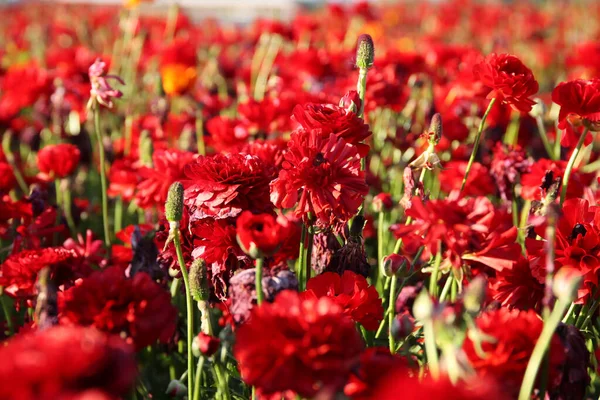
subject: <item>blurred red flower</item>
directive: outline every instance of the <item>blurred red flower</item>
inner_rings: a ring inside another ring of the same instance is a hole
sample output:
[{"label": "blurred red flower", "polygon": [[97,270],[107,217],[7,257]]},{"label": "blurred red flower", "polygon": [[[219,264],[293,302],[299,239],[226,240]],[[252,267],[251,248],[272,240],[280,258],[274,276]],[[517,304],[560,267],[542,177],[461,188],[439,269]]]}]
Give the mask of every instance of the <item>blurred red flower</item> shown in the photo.
[{"label": "blurred red flower", "polygon": [[544,286],[545,276],[540,281],[539,277],[534,277],[529,261],[525,257],[521,257],[512,268],[506,268],[500,271],[496,271],[495,277],[490,279],[489,284],[491,298],[499,302],[502,306],[510,309],[514,308],[520,310],[539,310],[542,305],[542,300],[544,296]]},{"label": "blurred red flower", "polygon": [[[483,313],[476,320],[476,325],[483,335],[490,336],[489,340],[482,338],[481,348],[485,354],[478,352],[472,338],[468,336],[463,345],[463,349],[473,367],[482,378],[493,379],[502,384],[503,390],[512,397],[517,395],[531,354],[543,328],[543,320],[532,310],[527,311],[511,310],[500,308],[500,309]],[[560,370],[564,357],[564,350],[559,337],[555,334],[551,342],[549,350],[550,358],[549,370],[550,376],[550,387],[554,384],[557,377],[560,381]]]},{"label": "blurred red flower", "polygon": [[245,211],[236,219],[237,231],[237,238],[238,242],[244,251],[252,257],[256,258],[273,255],[292,232],[291,222],[282,216],[277,218],[270,214],[253,214],[249,211]]},{"label": "blurred red flower", "polygon": [[326,297],[332,298],[335,302],[341,306],[344,311],[353,321],[362,325],[368,330],[377,330],[379,324],[383,318],[383,309],[382,302],[375,287],[368,284],[367,280],[362,276],[346,269],[342,276],[333,272],[326,272],[312,278],[308,281],[306,286],[307,292],[302,294],[308,297],[313,296],[317,298]]},{"label": "blurred red flower", "polygon": [[52,76],[45,70],[32,63],[27,64],[17,65],[10,66],[3,74],[0,84],[0,121],[9,121],[20,113],[24,109],[28,107],[33,106],[36,101],[45,95],[50,96]]},{"label": "blurred red flower", "polygon": [[279,294],[273,303],[266,303],[253,309],[250,321],[238,328],[234,354],[239,363],[241,374],[245,382],[256,387],[266,394],[291,390],[304,397],[312,397],[322,388],[340,389],[344,384],[352,367],[356,363],[363,348],[363,344],[353,322],[345,316],[342,308],[331,298],[303,298],[297,292],[285,291]]},{"label": "blurred red flower", "polygon": [[0,161],[0,193],[7,193],[13,189],[16,184],[16,180],[11,167],[8,163]]},{"label": "blurred red flower", "polygon": [[[464,188],[461,193],[465,196],[482,196],[495,195],[497,190],[496,186],[492,180],[488,168],[478,162],[474,162],[472,166]],[[460,190],[463,178],[464,178],[467,165],[467,161],[451,161],[444,164],[444,169],[440,172],[439,177],[441,188],[444,192],[449,193],[455,190]]]},{"label": "blurred red flower", "polygon": [[165,343],[170,339],[175,330],[175,321],[178,313],[171,303],[171,298],[169,293],[151,279],[149,275],[143,272],[136,273],[132,278],[127,278],[122,268],[113,266],[101,271],[95,272],[87,278],[77,282],[75,286],[59,294],[58,302],[60,313],[59,317],[61,324],[74,324],[86,326],[93,325],[98,329],[107,332],[126,336],[128,342],[133,344],[137,350],[153,344],[158,341]]},{"label": "blurred red flower", "polygon": [[0,348],[0,356],[3,361],[0,365],[0,398],[7,400],[71,399],[114,399],[128,396],[135,383],[137,372],[137,367],[133,349],[117,336],[109,336],[93,328],[56,326],[44,331],[34,331],[17,335]]},{"label": "blurred red flower", "polygon": [[71,144],[58,144],[54,145],[47,145],[38,152],[37,157],[37,165],[41,173],[41,177],[48,180],[59,179],[64,178],[72,174],[78,166],[80,159],[80,152],[78,148]]},{"label": "blurred red flower", "polygon": [[279,208],[295,208],[295,215],[308,223],[311,213],[317,226],[324,228],[339,227],[355,215],[369,189],[365,181],[365,172],[361,171],[359,155],[356,148],[334,134],[324,139],[321,130],[315,129],[308,131],[300,129],[292,133],[283,164],[278,177],[271,182],[271,201]]},{"label": "blurred red flower", "polygon": [[[540,187],[548,170],[553,173],[553,179],[560,178],[561,180],[565,171],[567,163],[566,161],[554,161],[547,159],[539,159],[531,165],[529,172],[522,174],[521,181],[522,188],[521,195],[525,200],[542,200]],[[583,197],[586,187],[590,185],[595,175],[580,172],[573,168],[568,185],[566,199],[572,198]]]},{"label": "blurred red flower", "polygon": [[505,54],[490,54],[484,60],[473,67],[474,76],[482,82],[490,91],[487,96],[488,99],[496,98],[499,102],[503,102],[509,104],[516,110],[525,112],[529,112],[535,103],[530,97],[536,94],[539,90],[539,86],[530,69],[525,66],[516,56]]},{"label": "blurred red flower", "polygon": [[184,198],[185,204],[189,207],[192,221],[208,217],[218,219],[235,217],[245,210],[256,212],[264,212],[272,209],[269,199],[269,184],[271,177],[261,160],[256,156],[237,154],[219,154],[209,157],[199,157],[184,168],[184,173],[187,179],[183,181],[186,188]]},{"label": "blurred red flower", "polygon": [[[561,83],[552,91],[552,101],[560,106],[560,110],[558,120],[558,127],[564,131],[561,141],[561,145],[567,147],[574,147],[579,139],[581,133],[580,129],[583,125],[593,131],[600,131],[600,79],[585,80],[581,79]],[[591,144],[592,139],[592,135],[588,135],[585,140],[585,145]],[[572,128],[577,128],[577,132]]]},{"label": "blurred red flower", "polygon": [[172,96],[181,94],[191,89],[195,82],[197,76],[196,65],[197,64],[196,47],[188,38],[178,38],[174,40],[162,51],[160,63],[160,72],[162,85],[165,93]]}]

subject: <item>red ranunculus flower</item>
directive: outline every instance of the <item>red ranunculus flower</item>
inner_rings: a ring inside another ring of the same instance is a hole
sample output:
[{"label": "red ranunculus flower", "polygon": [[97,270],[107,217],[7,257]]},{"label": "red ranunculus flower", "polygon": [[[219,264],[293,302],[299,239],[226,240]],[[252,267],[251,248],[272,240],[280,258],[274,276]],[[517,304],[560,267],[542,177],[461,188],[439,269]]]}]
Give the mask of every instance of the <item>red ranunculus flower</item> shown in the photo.
[{"label": "red ranunculus flower", "polygon": [[98,271],[80,281],[73,287],[59,294],[58,300],[60,313],[59,317],[61,324],[76,324],[85,326],[92,325],[101,330],[106,332],[125,335],[128,342],[134,344],[137,350],[153,344],[158,340],[164,343],[170,339],[175,330],[176,310],[171,303],[171,298],[169,293],[151,279],[149,275],[143,272],[136,273],[132,278],[127,278],[122,268],[114,266],[102,271]]},{"label": "red ranunculus flower", "polygon": [[199,157],[184,168],[184,173],[188,180],[183,181],[186,188],[184,198],[185,204],[189,207],[192,221],[209,217],[219,219],[235,217],[245,210],[256,212],[263,212],[272,210],[269,200],[269,184],[271,176],[261,160],[256,156],[237,154],[219,154],[209,157]]},{"label": "red ranunculus flower", "polygon": [[255,215],[248,211],[244,211],[237,219],[237,238],[238,242],[244,251],[252,257],[256,258],[273,255],[283,243],[292,231],[291,223],[284,217],[276,218],[269,214],[263,214]]},{"label": "red ranunculus flower", "polygon": [[[492,180],[488,168],[477,162],[473,163],[462,194],[466,196],[480,196],[495,195],[497,190],[496,186]],[[467,161],[450,161],[444,165],[444,169],[440,172],[439,177],[441,188],[444,192],[449,193],[455,190],[460,190],[463,178],[464,178],[467,165]]]},{"label": "red ranunculus flower", "polygon": [[363,344],[352,320],[345,316],[342,307],[329,297],[319,298],[303,298],[297,292],[285,291],[279,294],[273,303],[265,303],[253,310],[250,321],[240,327],[237,333],[234,355],[239,362],[240,371],[245,382],[256,387],[266,394],[291,390],[304,397],[312,397],[323,387],[335,389],[342,387],[363,348]]},{"label": "red ranunculus flower", "polygon": [[135,383],[137,368],[133,349],[117,336],[109,336],[93,328],[57,326],[44,331],[34,331],[17,335],[0,348],[0,356],[3,361],[0,365],[0,398],[7,400],[72,399],[116,399],[128,396]]},{"label": "red ranunculus flower", "polygon": [[16,183],[16,180],[11,167],[8,163],[0,161],[0,193],[6,193],[13,189]]},{"label": "red ranunculus flower", "polygon": [[294,108],[292,119],[296,121],[304,130],[320,129],[324,138],[328,138],[332,132],[338,137],[342,138],[347,142],[356,146],[358,152],[361,157],[366,157],[370,147],[362,142],[371,135],[368,125],[352,111],[343,108],[332,104],[317,104],[309,103],[302,105],[298,105]]},{"label": "red ranunculus flower", "polygon": [[374,286],[369,285],[366,279],[362,276],[346,269],[342,276],[336,273],[330,272],[325,272],[310,279],[307,283],[307,296],[315,296],[317,299],[326,296],[331,298],[342,307],[344,311],[354,322],[359,323],[364,326],[367,330],[376,330],[383,317],[383,307],[377,291]]},{"label": "red ranunculus flower", "polygon": [[[558,128],[565,130],[561,140],[561,145],[567,147],[574,147],[582,133],[581,128],[584,126],[594,131],[600,130],[600,79],[585,80],[581,79],[560,83],[552,92],[552,101],[561,106],[558,119],[559,121]],[[586,145],[592,142],[592,135],[588,135],[585,140]],[[576,128],[577,132],[572,128]]]},{"label": "red ranunculus flower", "polygon": [[[463,345],[463,349],[473,367],[480,377],[494,379],[501,383],[507,394],[511,394],[511,398],[518,393],[530,356],[543,328],[543,320],[532,310],[527,311],[509,310],[504,307],[494,311],[485,312],[476,319],[476,325],[483,335],[491,336],[490,340],[482,339],[481,346],[486,356],[483,356],[477,352],[475,343],[468,336]],[[564,350],[559,337],[555,334],[549,347],[550,361],[549,370],[551,387],[555,377],[560,378],[560,365],[564,358]]]},{"label": "red ranunculus flower", "polygon": [[308,131],[301,129],[293,132],[278,178],[271,182],[271,200],[278,208],[291,208],[295,206],[295,215],[308,221],[311,213],[319,227],[329,228],[333,225],[339,226],[344,224],[355,215],[369,189],[365,181],[365,174],[360,167],[360,158],[356,148],[334,134],[325,139],[320,129]]},{"label": "red ranunculus flower", "polygon": [[[545,176],[548,171],[552,172],[552,179],[563,178],[567,163],[566,161],[554,161],[547,159],[539,159],[531,165],[529,172],[522,174],[521,181],[522,188],[521,195],[525,200],[542,200],[540,187],[542,184]],[[592,181],[595,175],[581,172],[573,168],[568,185],[566,199],[583,197],[585,189]]]},{"label": "red ranunculus flower", "polygon": [[504,200],[513,198],[512,187],[517,182],[522,174],[529,172],[532,162],[527,157],[524,150],[519,146],[507,146],[500,143],[497,143],[493,151],[493,156],[490,168],[490,175],[494,177],[496,185],[501,196]]},{"label": "red ranunculus flower", "polygon": [[541,309],[542,301],[544,294],[544,279],[534,277],[529,261],[523,257],[511,268],[506,268],[500,271],[497,271],[495,277],[489,281],[490,293],[492,299],[498,301],[502,306],[510,309],[527,310],[531,309],[536,310]]},{"label": "red ranunculus flower", "polygon": [[516,110],[529,112],[535,103],[530,97],[536,94],[539,90],[539,86],[530,69],[525,66],[516,56],[505,54],[491,54],[482,61],[474,66],[473,71],[475,77],[481,81],[490,91],[487,96],[488,99],[496,98],[499,102],[504,102],[512,106]]},{"label": "red ranunculus flower", "polygon": [[135,198],[139,207],[146,209],[153,207],[163,208],[167,197],[168,190],[171,184],[186,177],[183,172],[186,165],[194,160],[195,156],[193,153],[176,150],[160,150],[153,153],[152,158],[154,163],[152,167],[143,167],[139,168],[138,173],[143,180],[138,184]]},{"label": "red ranunculus flower", "polygon": [[37,164],[43,178],[50,180],[64,178],[72,174],[78,166],[80,158],[80,152],[78,148],[71,144],[57,144],[46,146],[39,151],[37,155]]}]

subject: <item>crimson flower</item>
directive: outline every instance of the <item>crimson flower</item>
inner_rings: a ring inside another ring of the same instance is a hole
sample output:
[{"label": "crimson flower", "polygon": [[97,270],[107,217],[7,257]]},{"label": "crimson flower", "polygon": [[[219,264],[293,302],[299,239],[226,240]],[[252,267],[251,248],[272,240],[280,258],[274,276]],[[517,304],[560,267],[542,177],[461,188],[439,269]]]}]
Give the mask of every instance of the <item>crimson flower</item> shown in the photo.
[{"label": "crimson flower", "polygon": [[365,181],[365,174],[360,167],[360,158],[356,147],[333,134],[324,139],[321,130],[315,129],[309,131],[301,129],[293,132],[288,147],[282,167],[277,178],[271,182],[271,200],[278,208],[291,208],[295,206],[295,215],[309,221],[312,215],[316,220],[316,225],[328,229],[333,225],[338,227],[354,216],[368,191],[368,187]]},{"label": "crimson flower", "polygon": [[524,112],[529,112],[535,103],[530,97],[536,94],[539,90],[539,86],[530,69],[525,66],[516,56],[505,54],[491,54],[482,61],[473,67],[474,76],[481,81],[483,85],[490,89],[487,98],[491,99],[495,98],[499,101],[509,104],[516,110]]},{"label": "crimson flower", "polygon": [[0,365],[0,398],[8,400],[68,399],[113,399],[127,396],[135,383],[137,372],[137,368],[133,349],[117,336],[109,336],[92,328],[56,326],[42,331],[34,331],[18,335],[0,348],[0,356],[3,361]]},{"label": "crimson flower", "polygon": [[11,167],[8,163],[0,161],[0,193],[8,193],[16,184],[16,180]]},{"label": "crimson flower", "polygon": [[307,283],[307,290],[306,295],[318,298],[325,297],[329,297],[342,307],[344,311],[353,321],[362,325],[368,330],[377,330],[379,324],[383,318],[383,308],[381,300],[375,287],[368,284],[366,278],[347,269],[341,277],[338,273],[329,272],[325,272],[310,279]]},{"label": "crimson flower", "polygon": [[[478,162],[474,162],[471,167],[471,170],[464,188],[462,194],[466,196],[484,196],[496,194],[496,187],[489,173],[488,168]],[[439,177],[441,188],[444,192],[449,193],[455,190],[460,190],[467,166],[467,161],[450,161],[444,165],[444,169],[440,173]]]},{"label": "crimson flower", "polygon": [[153,344],[158,340],[165,343],[170,339],[175,330],[176,310],[171,303],[171,298],[169,293],[151,279],[149,275],[143,272],[136,273],[132,278],[127,278],[122,268],[114,266],[101,271],[95,272],[88,277],[77,282],[75,286],[59,294],[58,302],[60,313],[59,317],[61,324],[75,324],[85,326],[94,325],[97,329],[107,332],[126,336],[128,342],[133,344],[138,350]]},{"label": "crimson flower", "polygon": [[235,217],[245,210],[256,212],[269,211],[270,206],[269,197],[269,184],[271,177],[261,160],[256,156],[237,154],[218,154],[210,157],[199,157],[184,168],[184,173],[187,179],[183,181],[185,188],[184,203],[189,207],[192,221],[208,217],[219,219]]},{"label": "crimson flower", "polygon": [[135,160],[128,158],[121,158],[116,160],[111,164],[108,176],[109,186],[107,190],[108,196],[112,198],[119,197],[119,196],[125,201],[129,201],[133,200],[138,182],[140,180],[137,171],[138,169],[135,165]]},{"label": "crimson flower", "polygon": [[[561,145],[567,147],[574,147],[582,133],[578,130],[582,125],[594,131],[600,130],[600,79],[585,80],[581,79],[560,83],[552,92],[552,101],[560,106],[560,110],[558,120],[559,121],[558,128],[565,130],[561,140]],[[587,136],[584,143],[587,145],[592,142],[592,135]],[[574,126],[578,131],[577,133],[573,128]]]},{"label": "crimson flower", "polygon": [[340,388],[344,383],[363,348],[363,344],[352,321],[345,317],[343,309],[332,299],[328,297],[317,299],[313,297],[304,298],[295,291],[283,291],[276,297],[274,303],[265,303],[253,310],[250,321],[240,327],[237,332],[234,354],[238,361],[242,377],[247,384],[255,386],[265,394],[269,394],[291,390],[304,397],[312,397],[322,388]]},{"label": "crimson flower", "polygon": [[512,190],[513,185],[518,182],[518,180],[522,174],[529,172],[532,162],[527,157],[524,150],[519,146],[507,146],[500,143],[497,143],[493,151],[493,156],[490,168],[490,175],[493,176],[501,197],[505,200],[512,199],[513,195]]},{"label": "crimson flower", "polygon": [[526,258],[522,257],[516,262],[512,268],[506,268],[500,271],[497,271],[495,277],[489,281],[490,292],[491,298],[499,302],[504,307],[511,309],[526,310],[530,309],[537,310],[541,309],[542,301],[544,294],[544,278],[541,280],[533,275],[530,263]]},{"label": "crimson flower", "polygon": [[186,177],[183,172],[186,165],[194,160],[195,156],[194,153],[176,150],[164,150],[154,152],[152,156],[153,164],[152,168],[143,166],[138,169],[138,173],[142,180],[137,185],[135,199],[138,206],[144,209],[155,207],[163,209],[167,196],[168,190],[171,184]]},{"label": "crimson flower", "polygon": [[292,119],[296,121],[303,129],[309,131],[315,129],[320,129],[321,135],[326,139],[332,133],[356,147],[360,156],[365,157],[368,153],[370,147],[362,142],[371,135],[368,125],[352,111],[332,104],[319,104],[309,103],[302,105],[298,105],[294,108]]},{"label": "crimson flower", "polygon": [[64,178],[72,174],[78,166],[80,159],[80,152],[78,148],[71,144],[57,144],[55,145],[47,145],[38,152],[37,157],[37,165],[42,174],[42,177],[51,180]]},{"label": "crimson flower", "polygon": [[[527,200],[542,200],[540,186],[542,185],[545,175],[549,170],[552,174],[552,179],[560,178],[562,180],[566,167],[567,161],[554,161],[547,159],[539,159],[531,165],[529,172],[522,174],[521,179],[522,190],[520,195]],[[594,175],[583,173],[573,168],[568,185],[566,199],[582,197],[587,186],[592,182]]]},{"label": "crimson flower", "polygon": [[283,243],[292,230],[291,222],[282,216],[277,218],[269,214],[261,214],[255,215],[248,211],[244,211],[237,219],[237,238],[238,242],[244,251],[252,257],[256,258],[273,255]]},{"label": "crimson flower", "polygon": [[[541,333],[544,324],[540,317],[532,310],[527,311],[509,310],[504,307],[497,310],[485,312],[476,319],[476,325],[483,335],[490,336],[489,340],[482,339],[481,346],[485,354],[481,354],[476,349],[476,345],[469,336],[463,344],[463,349],[469,361],[480,377],[494,379],[502,384],[507,394],[517,395],[530,357],[534,347]],[[561,364],[564,358],[564,350],[559,337],[555,334],[549,347],[550,361],[549,367],[551,384],[560,373]]]}]

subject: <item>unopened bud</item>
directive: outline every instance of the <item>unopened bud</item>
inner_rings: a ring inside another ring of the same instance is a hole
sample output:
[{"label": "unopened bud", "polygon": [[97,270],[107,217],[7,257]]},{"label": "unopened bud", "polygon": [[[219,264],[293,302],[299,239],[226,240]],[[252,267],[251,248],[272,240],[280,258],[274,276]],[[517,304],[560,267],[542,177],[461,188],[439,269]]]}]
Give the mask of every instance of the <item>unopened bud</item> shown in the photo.
[{"label": "unopened bud", "polygon": [[569,302],[576,298],[578,290],[582,281],[582,277],[578,270],[567,267],[563,267],[554,276],[552,289],[554,294],[558,299]]},{"label": "unopened bud", "polygon": [[372,207],[375,212],[389,211],[394,207],[394,203],[390,194],[388,193],[380,193],[374,197],[372,203]]},{"label": "unopened bud", "polygon": [[187,395],[187,387],[181,382],[177,380],[172,380],[168,385],[166,392],[166,395],[171,398],[183,397]]},{"label": "unopened bud", "polygon": [[413,314],[415,318],[422,321],[427,320],[432,318],[434,311],[434,304],[429,294],[426,290],[422,290],[417,297],[414,302],[413,307]]},{"label": "unopened bud", "polygon": [[209,357],[215,354],[219,348],[220,344],[220,339],[214,336],[205,334],[206,333],[201,332],[193,339],[192,344],[192,351],[195,357],[200,357],[201,355]]},{"label": "unopened bud", "polygon": [[534,99],[535,103],[535,104],[532,108],[529,114],[533,117],[535,118],[539,117],[543,117],[546,113],[547,112],[547,108],[545,104],[541,99],[537,98]]},{"label": "unopened bud", "polygon": [[373,65],[374,59],[374,44],[371,36],[367,34],[361,34],[358,39],[357,43],[356,60],[356,64],[358,68],[363,69],[369,69]]},{"label": "unopened bud", "polygon": [[430,144],[437,145],[441,139],[443,130],[442,129],[442,119],[440,113],[435,113],[432,118],[430,123],[428,140]]},{"label": "unopened bud", "polygon": [[189,277],[190,291],[193,298],[197,301],[208,301],[210,293],[208,283],[207,277],[206,264],[203,259],[195,259],[191,265],[189,271]]},{"label": "unopened bud", "polygon": [[167,198],[165,205],[165,214],[167,221],[172,222],[178,222],[182,219],[183,213],[183,202],[184,190],[183,185],[179,182],[174,182],[170,187],[168,191]]},{"label": "unopened bud", "polygon": [[463,299],[463,303],[465,308],[468,312],[475,313],[479,312],[481,309],[486,297],[487,281],[483,276],[479,275],[472,280],[467,287]]},{"label": "unopened bud", "polygon": [[407,258],[398,254],[394,253],[384,258],[383,262],[381,266],[381,272],[383,276],[389,277],[396,276],[400,277],[400,276],[404,275],[410,265],[410,263]]},{"label": "unopened bud", "polygon": [[361,102],[359,94],[356,90],[350,90],[342,97],[338,105],[346,110],[346,111],[356,113],[360,110],[361,106]]},{"label": "unopened bud", "polygon": [[413,319],[410,314],[406,312],[395,316],[392,322],[391,334],[397,339],[404,339],[414,331],[415,324]]}]

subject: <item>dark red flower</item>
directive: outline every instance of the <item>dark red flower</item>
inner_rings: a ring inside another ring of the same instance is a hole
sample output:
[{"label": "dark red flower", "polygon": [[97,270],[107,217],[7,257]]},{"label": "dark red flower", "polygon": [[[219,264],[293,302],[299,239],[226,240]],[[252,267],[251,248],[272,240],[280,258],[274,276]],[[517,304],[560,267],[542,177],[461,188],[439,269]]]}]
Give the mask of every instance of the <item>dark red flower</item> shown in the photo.
[{"label": "dark red flower", "polygon": [[59,317],[61,324],[76,324],[85,326],[94,325],[97,329],[107,332],[126,336],[128,342],[133,344],[138,350],[151,345],[158,341],[165,343],[170,339],[175,330],[176,310],[171,303],[171,298],[169,293],[151,279],[148,274],[141,272],[137,273],[131,278],[127,278],[122,268],[118,267],[110,267],[102,271],[98,271],[80,281],[73,287],[59,294],[58,302],[60,313]]},{"label": "dark red flower", "polygon": [[16,184],[16,180],[11,167],[8,163],[0,161],[0,193],[6,193],[13,189]]},{"label": "dark red flower", "polygon": [[[582,133],[579,128],[584,126],[593,131],[600,130],[600,79],[585,80],[581,79],[560,83],[552,92],[552,101],[560,106],[560,110],[558,120],[559,121],[558,128],[565,130],[561,140],[561,145],[567,147],[574,147]],[[592,135],[588,135],[584,142],[586,145],[592,142]],[[574,126],[578,132],[573,131]]]},{"label": "dark red flower", "polygon": [[0,85],[0,91],[2,94],[0,97],[0,120],[8,121],[16,116],[27,107],[33,106],[36,101],[45,95],[50,95],[52,78],[50,74],[45,70],[32,63],[16,65],[10,66],[4,73]]},{"label": "dark red flower", "polygon": [[[463,349],[473,367],[482,378],[494,379],[501,383],[506,393],[515,396],[519,391],[528,362],[534,347],[541,333],[544,324],[540,317],[532,310],[527,311],[509,310],[504,307],[497,310],[485,312],[476,319],[476,325],[483,335],[490,336],[489,341],[482,337],[481,347],[485,354],[481,354],[476,349],[476,343],[468,336],[463,345]],[[561,364],[564,358],[564,349],[558,335],[554,334],[549,350],[550,356],[549,371],[552,385],[553,379],[560,375]]]},{"label": "dark red flower", "polygon": [[252,257],[256,258],[273,255],[282,244],[285,239],[291,231],[291,223],[283,216],[276,218],[270,214],[253,214],[249,211],[244,211],[237,219],[236,223],[237,227],[237,238],[238,242],[244,251]]},{"label": "dark red flower", "polygon": [[216,353],[219,348],[221,342],[219,338],[214,336],[208,335],[202,332],[200,332],[194,339],[193,346],[197,348],[200,353],[204,356],[209,357]]},{"label": "dark red flower", "polygon": [[128,396],[135,383],[137,368],[133,349],[117,336],[109,336],[92,328],[76,327],[62,327],[58,326],[42,331],[34,331],[18,335],[0,348],[0,356],[3,361],[0,365],[0,398],[8,400],[70,399],[114,399]]},{"label": "dark red flower", "polygon": [[167,196],[168,190],[172,183],[185,178],[184,171],[184,167],[189,163],[193,161],[195,157],[194,153],[175,150],[163,150],[161,151],[155,151],[152,156],[153,163],[153,167],[139,167],[138,173],[142,180],[137,185],[135,199],[138,206],[144,209],[155,207],[163,209]]},{"label": "dark red flower", "polygon": [[[540,187],[548,170],[553,173],[553,179],[559,178],[562,180],[566,167],[567,161],[554,161],[547,159],[540,159],[532,164],[529,172],[522,174],[521,179],[522,190],[520,195],[527,200],[542,200]],[[594,175],[580,172],[575,168],[573,168],[568,185],[566,199],[573,198],[582,197],[587,186],[592,182]]]},{"label": "dark red flower", "polygon": [[130,201],[134,198],[136,187],[140,179],[133,159],[129,158],[121,158],[114,161],[111,165],[108,176],[109,186],[107,190],[108,196],[112,198],[119,197],[119,196],[125,201]]},{"label": "dark red flower", "polygon": [[190,207],[191,221],[209,217],[219,219],[238,216],[244,210],[256,212],[270,211],[271,207],[269,199],[269,184],[271,177],[261,160],[256,156],[237,154],[217,155],[209,157],[199,157],[183,169],[187,180],[183,181],[186,188],[184,197],[186,206]]},{"label": "dark red flower", "polygon": [[[488,168],[477,162],[473,162],[472,166],[464,188],[461,193],[466,196],[484,196],[496,194],[497,188],[492,179],[489,173]],[[449,193],[455,190],[460,190],[463,178],[464,178],[467,165],[467,161],[451,161],[444,164],[444,169],[440,172],[439,177],[441,188],[444,192]]]},{"label": "dark red flower", "polygon": [[342,107],[331,104],[317,104],[309,103],[302,105],[298,105],[294,108],[292,119],[296,121],[304,130],[309,131],[315,129],[319,129],[321,134],[324,138],[328,138],[331,133],[351,144],[356,147],[360,156],[365,157],[369,150],[369,146],[362,142],[371,135],[368,124],[364,123],[363,119],[359,118],[355,112],[346,109]]},{"label": "dark red flower", "polygon": [[234,354],[238,361],[242,377],[247,384],[255,386],[266,394],[291,390],[305,397],[312,397],[322,388],[342,388],[352,367],[356,363],[364,345],[352,321],[345,316],[342,308],[331,298],[302,298],[297,292],[285,291],[277,296],[274,303],[265,303],[253,310],[250,321],[240,327],[237,333]]},{"label": "dark red flower", "polygon": [[489,282],[490,294],[492,299],[498,301],[502,306],[510,309],[514,308],[520,310],[539,310],[544,296],[544,282],[533,276],[530,264],[528,260],[524,258],[520,258],[518,262],[511,268],[507,268],[496,272],[495,278],[492,278]]},{"label": "dark red flower", "polygon": [[474,66],[473,70],[474,76],[482,82],[490,91],[487,96],[488,99],[496,98],[499,102],[504,102],[512,106],[516,110],[529,112],[535,103],[530,97],[536,94],[539,90],[539,86],[530,69],[525,66],[516,56],[505,54],[491,54],[484,60]]},{"label": "dark red flower", "polygon": [[308,222],[310,213],[319,227],[329,228],[333,225],[341,226],[354,216],[368,190],[365,180],[365,172],[361,171],[359,155],[355,147],[333,134],[324,139],[320,130],[297,130],[292,134],[281,170],[277,179],[271,181],[271,201],[279,208],[295,208],[295,215]]},{"label": "dark red flower", "polygon": [[356,274],[352,271],[346,270],[341,277],[338,273],[326,272],[310,279],[307,283],[306,289],[307,289],[306,295],[312,295],[318,298],[327,296],[331,298],[342,307],[344,311],[353,321],[362,325],[368,330],[377,330],[379,324],[383,318],[383,309],[382,302],[375,287],[368,284],[367,280],[361,275]]},{"label": "dark red flower", "polygon": [[527,157],[524,150],[519,146],[507,146],[500,143],[497,143],[493,151],[493,155],[490,168],[490,175],[494,177],[495,182],[501,197],[505,200],[513,198],[512,188],[518,181],[522,174],[529,172],[532,162]]},{"label": "dark red flower", "polygon": [[59,144],[55,145],[48,145],[41,149],[37,155],[37,164],[40,171],[43,174],[42,177],[50,180],[64,178],[72,174],[78,166],[80,158],[80,152],[78,148],[71,144]]}]

